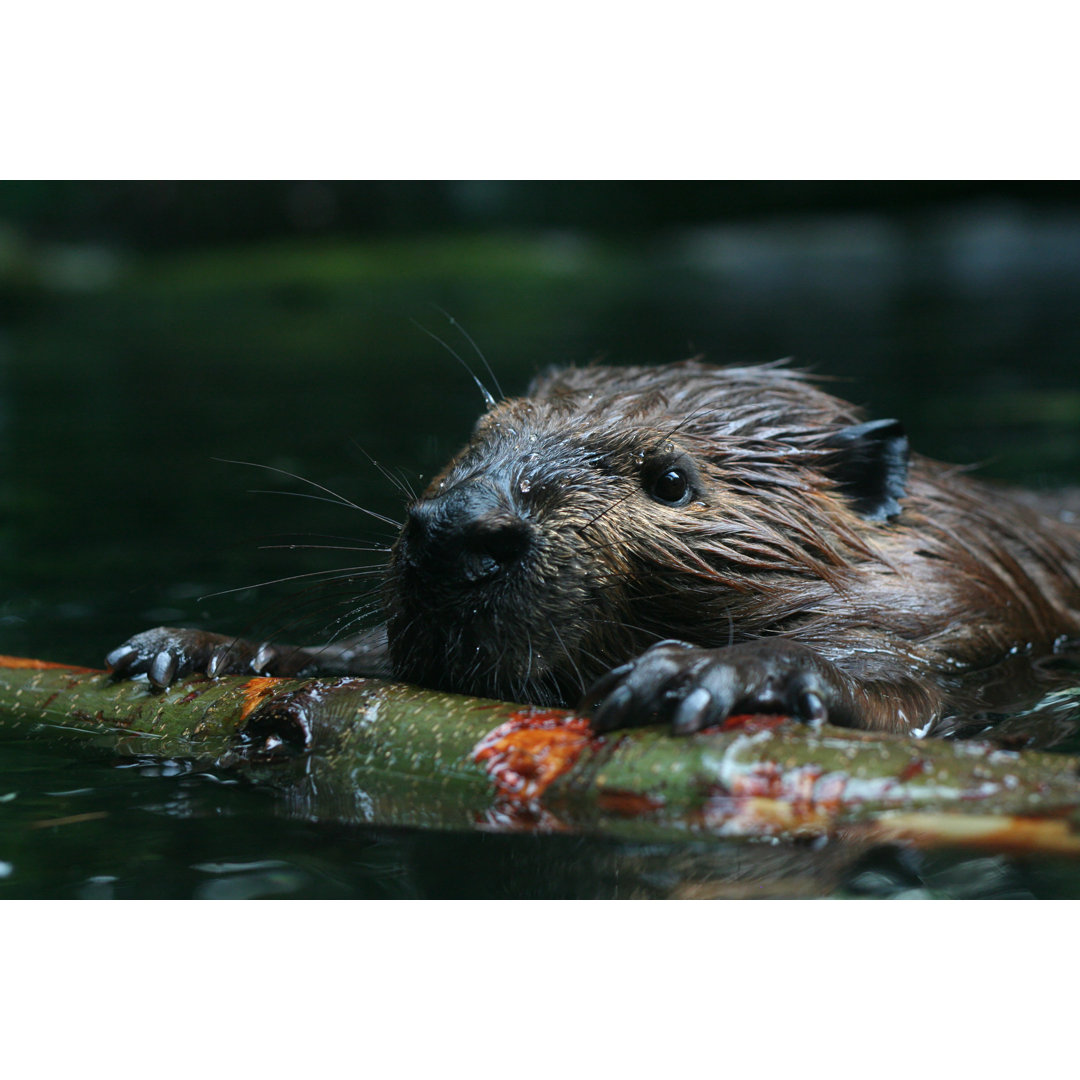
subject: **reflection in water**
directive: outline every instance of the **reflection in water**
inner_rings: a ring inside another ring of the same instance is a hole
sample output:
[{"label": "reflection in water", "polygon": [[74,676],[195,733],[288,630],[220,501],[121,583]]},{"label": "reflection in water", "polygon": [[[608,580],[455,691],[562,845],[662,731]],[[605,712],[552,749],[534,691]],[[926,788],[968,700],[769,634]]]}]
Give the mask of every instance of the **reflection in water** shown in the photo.
[{"label": "reflection in water", "polygon": [[[1080,671],[1074,658],[1059,663],[1043,665],[1039,673],[1040,694],[1031,704],[1010,715],[990,714],[961,723],[948,722],[937,725],[932,732],[936,735],[986,739],[1006,749],[1049,749],[1068,754],[1080,754]],[[1017,679],[1016,700],[1024,700],[1024,683],[1030,683],[1030,678]],[[987,679],[998,677],[994,672],[988,672]]]},{"label": "reflection in water", "polygon": [[[902,845],[871,843],[855,828],[833,838],[783,843],[699,837],[681,842],[624,841],[566,832],[548,834],[354,826],[288,818],[279,798],[248,783],[224,783],[212,773],[180,770],[153,776],[144,768],[108,768],[108,761],[69,761],[62,770],[71,784],[62,797],[46,795],[43,789],[56,778],[52,762],[39,746],[6,746],[0,788],[9,791],[16,776],[20,795],[6,804],[0,827],[0,898],[246,898],[263,897],[405,899],[416,898],[732,898],[967,898],[1070,897],[1080,892],[1080,867],[1071,859],[966,852],[961,848],[922,851]],[[42,818],[69,820],[70,824],[31,828]]]},{"label": "reflection in water", "polygon": [[[1080,892],[1080,869],[1075,860],[946,849],[922,851],[900,845],[868,842],[855,827],[835,838],[785,842],[698,837],[679,842],[624,841],[570,833],[546,834],[347,825],[290,818],[282,801],[261,787],[182,768],[156,774],[142,761],[137,768],[109,768],[108,760],[69,760],[59,765],[65,782],[62,793],[45,794],[57,780],[57,763],[38,744],[5,745],[0,790],[19,794],[4,804],[0,827],[0,898],[26,896],[108,899],[287,897],[299,899],[508,899],[519,896],[559,899],[752,899],[770,897],[962,897],[968,899],[1075,896]],[[70,822],[35,829],[41,820]]]}]

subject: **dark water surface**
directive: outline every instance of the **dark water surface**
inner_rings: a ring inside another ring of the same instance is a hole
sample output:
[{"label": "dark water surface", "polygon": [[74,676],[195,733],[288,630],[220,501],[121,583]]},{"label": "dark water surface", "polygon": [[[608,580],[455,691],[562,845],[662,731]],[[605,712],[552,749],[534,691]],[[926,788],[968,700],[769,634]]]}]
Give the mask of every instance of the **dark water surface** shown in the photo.
[{"label": "dark water surface", "polygon": [[[286,640],[317,640],[357,598],[301,589],[297,583],[246,588],[275,578],[370,563],[371,555],[289,547],[389,540],[387,526],[341,506],[263,491],[306,492],[299,482],[219,459],[260,463],[308,477],[379,513],[399,518],[403,498],[365,457],[367,451],[417,486],[465,439],[482,403],[467,374],[414,320],[469,354],[469,346],[432,305],[446,309],[478,340],[507,393],[523,389],[530,375],[548,364],[575,361],[656,362],[702,353],[715,360],[766,360],[788,355],[842,381],[836,391],[881,416],[903,417],[917,449],[948,460],[985,462],[986,474],[1046,489],[1079,481],[1080,459],[1080,219],[994,205],[955,215],[783,222],[700,231],[631,246],[560,234],[254,249],[139,262],[97,249],[40,250],[28,275],[0,279],[0,652],[98,666],[105,652],[135,631],[168,622]],[[185,897],[1080,896],[1080,866],[1070,860],[734,842],[645,845],[571,836],[465,834],[334,826],[285,819],[270,792],[173,762],[119,760],[63,746],[8,740],[0,744],[0,897]]]}]

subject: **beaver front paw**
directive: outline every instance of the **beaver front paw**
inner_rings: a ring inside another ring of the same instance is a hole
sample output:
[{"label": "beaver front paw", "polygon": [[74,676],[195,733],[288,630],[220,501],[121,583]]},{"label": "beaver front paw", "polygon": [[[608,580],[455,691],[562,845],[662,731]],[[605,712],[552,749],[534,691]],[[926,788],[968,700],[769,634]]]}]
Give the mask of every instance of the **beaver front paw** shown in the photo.
[{"label": "beaver front paw", "polygon": [[129,678],[145,674],[152,685],[165,688],[176,679],[198,672],[213,677],[228,674],[250,674],[263,672],[277,655],[273,648],[229,636],[199,630],[158,627],[134,636],[106,656],[105,661],[114,678]]},{"label": "beaver front paw", "polygon": [[585,695],[581,707],[587,716],[593,709],[592,728],[599,733],[622,727],[668,722],[674,735],[689,734],[719,723],[732,714],[755,713],[784,714],[818,725],[828,719],[844,723],[851,703],[844,676],[830,663],[803,645],[781,639],[767,639],[723,648],[698,648],[679,641],[663,641],[647,649],[641,656],[605,674]]}]

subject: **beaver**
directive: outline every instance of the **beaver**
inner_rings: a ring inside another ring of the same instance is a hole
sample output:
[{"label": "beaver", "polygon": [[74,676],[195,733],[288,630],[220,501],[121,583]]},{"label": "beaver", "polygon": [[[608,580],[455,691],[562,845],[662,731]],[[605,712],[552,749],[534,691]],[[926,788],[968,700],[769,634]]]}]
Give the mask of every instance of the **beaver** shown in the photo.
[{"label": "beaver", "polygon": [[525,396],[490,404],[465,447],[411,504],[387,563],[384,626],[323,648],[277,647],[199,631],[160,628],[137,635],[107,656],[117,678],[144,673],[159,687],[186,672],[347,673],[386,676],[434,689],[548,705],[576,706],[590,716],[595,731],[663,721],[676,734],[692,733],[737,713],[783,713],[806,720],[893,732],[939,730],[1030,704],[1038,698],[1040,669],[1080,645],[1080,529],[951,467],[911,452],[903,426],[896,419],[872,420],[786,363],[719,368],[697,359],[659,366],[592,366],[551,370],[534,381]]}]

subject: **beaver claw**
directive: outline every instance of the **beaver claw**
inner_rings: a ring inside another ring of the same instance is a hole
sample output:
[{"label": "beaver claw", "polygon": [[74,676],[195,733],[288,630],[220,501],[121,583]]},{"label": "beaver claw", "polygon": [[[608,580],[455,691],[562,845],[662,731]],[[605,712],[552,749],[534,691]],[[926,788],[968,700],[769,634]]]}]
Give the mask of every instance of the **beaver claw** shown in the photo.
[{"label": "beaver claw", "polygon": [[592,727],[598,733],[622,727],[667,722],[675,735],[689,734],[719,723],[732,714],[763,713],[788,715],[816,725],[828,719],[842,723],[848,704],[842,675],[833,665],[802,645],[784,640],[769,639],[723,648],[700,648],[678,641],[662,641],[632,661],[610,671],[592,686],[580,705],[586,715],[593,710]]},{"label": "beaver claw", "polygon": [[145,674],[151,685],[165,688],[178,678],[198,672],[213,677],[228,674],[250,674],[263,672],[275,655],[272,648],[233,637],[197,630],[157,627],[134,636],[106,656],[105,661],[114,678],[131,678]]}]

